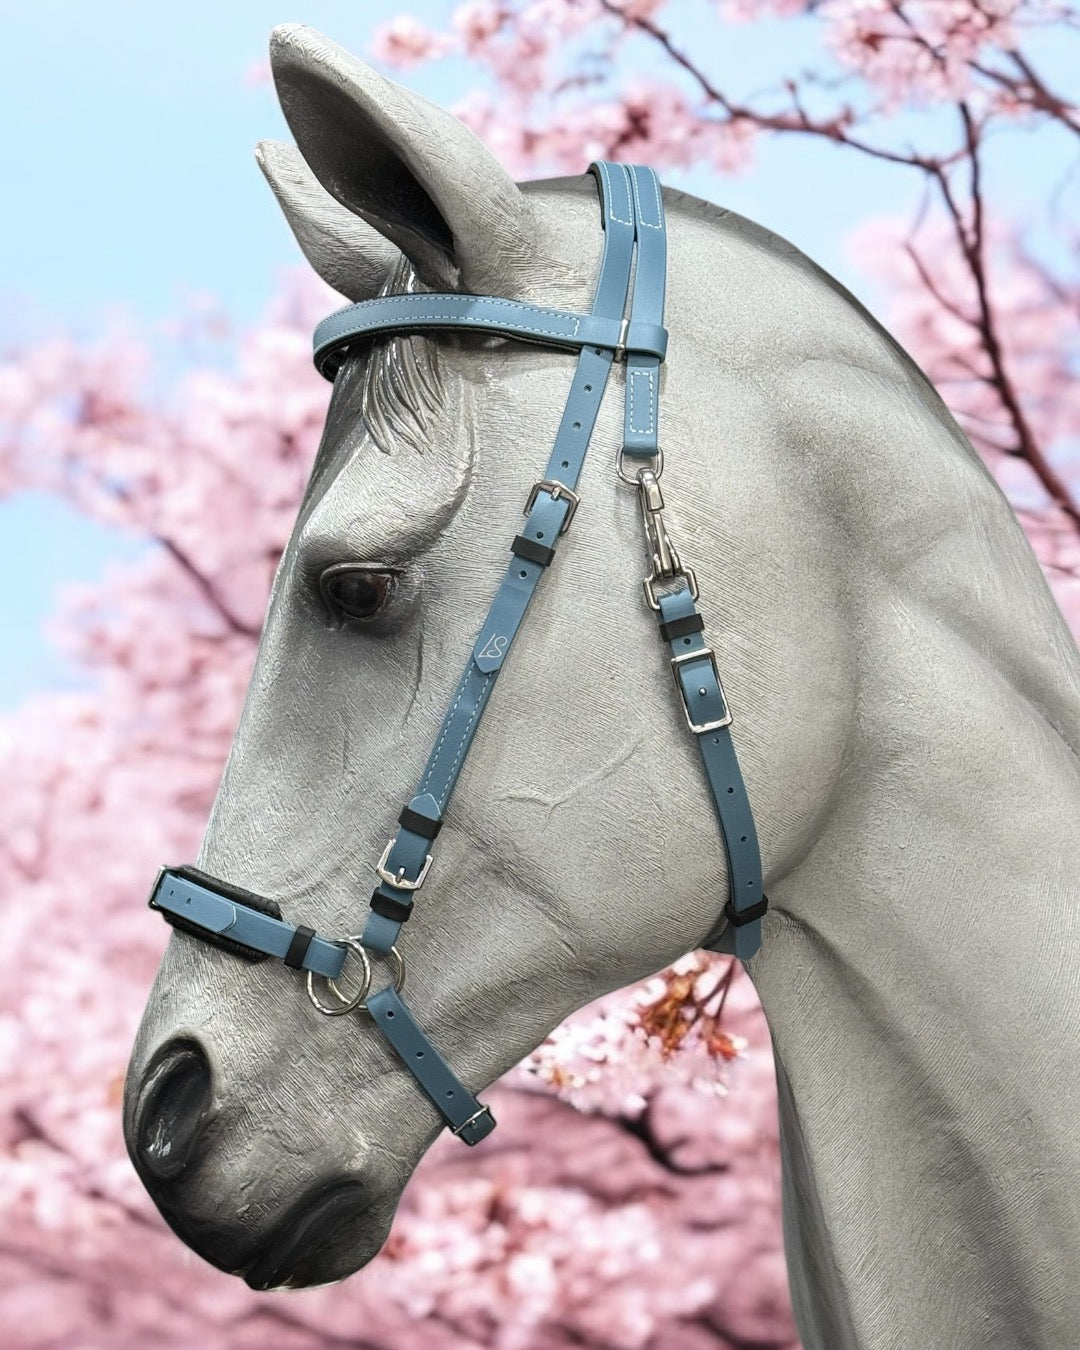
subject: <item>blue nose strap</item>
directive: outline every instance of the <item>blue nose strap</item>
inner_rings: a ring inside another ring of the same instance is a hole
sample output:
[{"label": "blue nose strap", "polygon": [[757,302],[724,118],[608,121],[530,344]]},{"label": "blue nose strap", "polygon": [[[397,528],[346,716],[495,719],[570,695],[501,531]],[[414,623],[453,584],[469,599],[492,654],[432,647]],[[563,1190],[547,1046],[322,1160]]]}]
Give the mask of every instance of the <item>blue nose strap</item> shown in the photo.
[{"label": "blue nose strap", "polygon": [[184,931],[202,930],[200,936],[214,936],[224,945],[234,944],[253,953],[278,957],[291,967],[333,979],[341,974],[348,949],[337,943],[318,937],[312,929],[291,924],[253,905],[261,900],[253,896],[245,901],[223,894],[210,887],[222,884],[207,876],[202,884],[184,875],[184,869],[162,868],[147,903]]}]

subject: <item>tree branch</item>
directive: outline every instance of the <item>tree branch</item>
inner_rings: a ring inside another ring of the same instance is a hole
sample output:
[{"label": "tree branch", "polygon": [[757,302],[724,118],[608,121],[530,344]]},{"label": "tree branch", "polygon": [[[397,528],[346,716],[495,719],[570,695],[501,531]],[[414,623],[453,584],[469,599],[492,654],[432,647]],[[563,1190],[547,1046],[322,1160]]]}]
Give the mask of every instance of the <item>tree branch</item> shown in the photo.
[{"label": "tree branch", "polygon": [[197,567],[176,542],[159,533],[154,533],[150,536],[165,549],[191,578],[207,600],[236,632],[257,639],[260,634],[260,628],[244,623],[230,608],[217,592],[207,577]]}]

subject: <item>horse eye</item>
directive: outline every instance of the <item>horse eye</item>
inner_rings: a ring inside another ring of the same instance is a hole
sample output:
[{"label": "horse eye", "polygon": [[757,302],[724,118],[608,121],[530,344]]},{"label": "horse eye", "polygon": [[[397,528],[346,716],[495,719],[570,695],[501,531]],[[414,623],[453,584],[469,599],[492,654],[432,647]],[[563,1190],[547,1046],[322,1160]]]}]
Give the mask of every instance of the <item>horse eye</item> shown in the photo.
[{"label": "horse eye", "polygon": [[320,589],[326,603],[336,614],[359,619],[371,619],[384,605],[392,591],[395,578],[393,573],[346,565],[335,565],[322,572],[319,581]]}]

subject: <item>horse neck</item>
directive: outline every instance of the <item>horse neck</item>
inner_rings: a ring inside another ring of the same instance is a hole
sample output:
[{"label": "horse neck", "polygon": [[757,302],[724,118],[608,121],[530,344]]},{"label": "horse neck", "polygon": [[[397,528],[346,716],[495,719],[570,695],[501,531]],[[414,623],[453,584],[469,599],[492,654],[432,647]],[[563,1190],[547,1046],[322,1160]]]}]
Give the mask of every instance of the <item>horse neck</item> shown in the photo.
[{"label": "horse neck", "polygon": [[856,714],[833,811],[805,862],[768,890],[776,912],[751,971],[768,1018],[777,1060],[785,1189],[785,1229],[793,1298],[806,1345],[884,1347],[902,1324],[906,1344],[1055,1346],[1080,1322],[1080,1299],[1059,1297],[1080,1262],[1080,1211],[1074,1198],[1080,1159],[1080,986],[1073,969],[1080,940],[1080,663],[1075,645],[1020,529],[989,475],[969,454],[942,460],[938,489],[912,506],[933,546],[906,548],[895,497],[864,503],[867,559],[872,537],[879,545],[852,588],[859,654]]}]

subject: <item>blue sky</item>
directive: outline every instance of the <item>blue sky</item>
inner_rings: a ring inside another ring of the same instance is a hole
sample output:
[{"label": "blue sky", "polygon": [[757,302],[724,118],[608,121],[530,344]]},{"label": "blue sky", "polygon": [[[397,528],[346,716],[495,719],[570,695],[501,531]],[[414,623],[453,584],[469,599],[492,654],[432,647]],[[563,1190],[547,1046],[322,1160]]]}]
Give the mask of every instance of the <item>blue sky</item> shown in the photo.
[{"label": "blue sky", "polygon": [[[307,1],[293,9],[257,0],[160,6],[116,0],[80,5],[68,0],[37,0],[5,15],[0,65],[0,124],[4,129],[7,208],[0,219],[0,342],[6,350],[58,330],[92,341],[116,315],[127,315],[159,347],[166,380],[179,360],[162,327],[187,310],[194,295],[214,294],[237,326],[255,322],[273,293],[281,269],[301,257],[252,156],[258,138],[288,136],[271,88],[247,84],[244,73],[265,55],[267,34],[277,22],[301,19],[362,56],[377,23],[405,11],[438,25],[454,7],[439,0]],[[664,179],[752,217],[788,238],[842,280],[872,309],[879,299],[842,249],[844,233],[869,214],[914,212],[921,186],[918,176],[793,138],[762,145],[754,170],[736,178],[667,174]],[[132,555],[134,543],[84,520],[56,502],[26,494],[0,504],[0,711],[15,707],[29,691],[77,683],[44,641],[39,628],[65,581],[96,579],[110,560]],[[811,59],[810,23],[775,22],[724,28],[704,0],[680,0],[669,11],[687,46],[725,89],[742,96],[773,82],[781,70],[797,70]],[[1046,193],[1051,160],[1059,173],[1068,162],[1063,147],[1044,137],[1035,156],[1028,135],[1003,137],[992,162],[990,189],[1005,190],[1019,215]],[[464,62],[447,61],[396,77],[439,102],[452,103],[464,94],[474,75]],[[1048,43],[1039,60],[1068,90],[1076,56]]]}]

